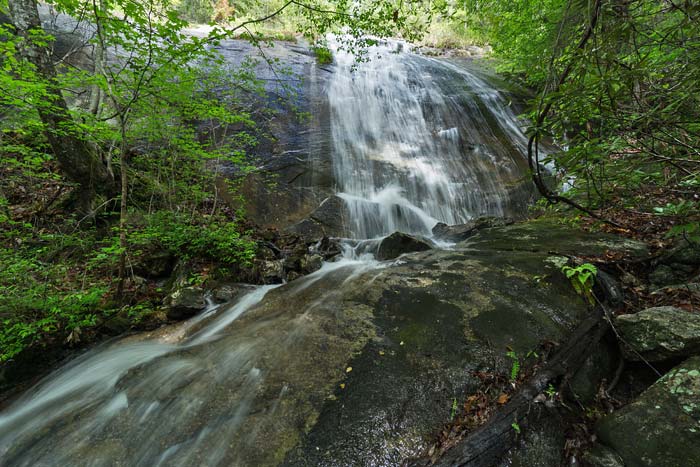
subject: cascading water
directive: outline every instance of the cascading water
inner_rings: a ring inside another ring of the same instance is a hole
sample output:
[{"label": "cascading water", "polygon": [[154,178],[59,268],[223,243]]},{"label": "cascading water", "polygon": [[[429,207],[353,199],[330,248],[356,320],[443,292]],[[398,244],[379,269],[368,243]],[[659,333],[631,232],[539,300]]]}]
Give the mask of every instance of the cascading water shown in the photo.
[{"label": "cascading water", "polygon": [[339,194],[347,203],[350,213],[350,229],[354,238],[372,238],[396,231],[428,235],[436,223],[458,224],[483,215],[501,216],[512,213],[513,192],[508,190],[522,175],[523,154],[526,140],[503,96],[472,73],[447,62],[396,51],[397,45],[374,48],[372,60],[353,70],[356,65],[353,55],[337,52],[338,67],[329,89],[332,123],[333,162]]},{"label": "cascading water", "polygon": [[[344,362],[351,357],[355,340],[371,332],[370,328],[355,336],[338,324],[343,311],[343,287],[362,275],[363,279],[388,265],[347,253],[339,262],[325,264],[321,270],[281,287],[260,287],[233,304],[212,309],[180,325],[151,335],[128,338],[98,347],[60,368],[0,414],[0,464],[16,466],[59,465],[151,466],[164,465],[251,465],[277,463],[292,446],[286,436],[292,431],[299,433],[312,421],[328,387],[309,381],[332,381],[337,373],[313,363],[320,351]],[[397,230],[428,235],[436,222],[459,223],[481,214],[500,215],[513,213],[510,185],[520,180],[524,137],[502,96],[480,79],[455,64],[404,53],[395,54],[387,46],[377,50],[383,58],[363,64],[354,72],[352,58],[341,53],[329,87],[333,160],[338,191],[349,207],[352,236],[356,239],[372,239]],[[279,452],[265,450],[273,438]],[[350,315],[351,322],[361,321],[358,316]]]}]

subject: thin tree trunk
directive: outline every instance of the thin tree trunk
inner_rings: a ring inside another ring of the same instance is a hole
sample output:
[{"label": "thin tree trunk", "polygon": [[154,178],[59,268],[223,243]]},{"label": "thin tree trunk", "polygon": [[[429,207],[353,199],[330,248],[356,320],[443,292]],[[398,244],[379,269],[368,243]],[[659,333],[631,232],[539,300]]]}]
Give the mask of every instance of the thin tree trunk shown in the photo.
[{"label": "thin tree trunk", "polygon": [[[105,76],[105,58],[102,25],[102,21],[98,18],[95,24],[98,39],[94,45],[94,52],[93,56],[94,66],[94,76]],[[98,116],[100,112],[104,94],[101,87],[95,83],[91,90],[90,106],[89,110],[93,115]],[[106,10],[104,0],[97,2],[93,1],[93,6],[96,16]]]},{"label": "thin tree trunk", "polygon": [[120,117],[121,132],[120,159],[120,172],[121,192],[120,209],[119,232],[120,255],[118,273],[119,281],[117,291],[117,297],[122,297],[126,276],[127,240],[127,200],[128,192],[127,157],[126,120],[127,116],[123,114]]},{"label": "thin tree trunk", "polygon": [[9,10],[11,19],[18,36],[24,39],[18,50],[21,58],[32,64],[46,85],[46,95],[44,100],[36,106],[39,116],[45,128],[45,134],[63,174],[69,179],[79,185],[79,201],[81,208],[89,212],[96,193],[109,193],[113,186],[113,178],[101,160],[87,141],[78,134],[64,98],[59,87],[56,70],[51,60],[49,48],[45,45],[35,43],[31,38],[32,31],[41,31],[41,25],[36,0],[9,0]]}]

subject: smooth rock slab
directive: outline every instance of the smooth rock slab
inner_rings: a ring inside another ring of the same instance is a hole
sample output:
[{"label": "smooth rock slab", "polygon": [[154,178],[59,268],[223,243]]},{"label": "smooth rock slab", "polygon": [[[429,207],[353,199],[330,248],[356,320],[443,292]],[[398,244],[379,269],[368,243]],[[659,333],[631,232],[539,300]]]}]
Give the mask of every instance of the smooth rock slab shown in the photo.
[{"label": "smooth rock slab", "polygon": [[625,466],[666,467],[697,466],[700,459],[700,357],[693,357],[670,371],[647,390],[637,400],[605,418],[600,422],[597,430],[600,440],[606,445],[614,449],[622,458]]},{"label": "smooth rock slab", "polygon": [[619,316],[616,321],[618,330],[629,348],[625,349],[626,358],[635,361],[640,361],[640,356],[649,361],[660,361],[672,358],[686,357],[700,352],[700,314],[688,312],[678,308],[668,306],[645,309],[635,314]]}]

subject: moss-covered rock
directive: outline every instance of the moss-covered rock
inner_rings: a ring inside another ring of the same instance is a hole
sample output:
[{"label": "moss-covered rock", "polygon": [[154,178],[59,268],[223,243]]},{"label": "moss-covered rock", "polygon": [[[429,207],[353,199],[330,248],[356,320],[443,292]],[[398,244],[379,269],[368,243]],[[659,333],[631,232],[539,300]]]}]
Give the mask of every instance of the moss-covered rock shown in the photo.
[{"label": "moss-covered rock", "polygon": [[203,289],[199,287],[185,287],[177,289],[166,297],[163,302],[167,309],[167,315],[169,319],[180,320],[192,316],[206,307],[205,293]]},{"label": "moss-covered rock", "polygon": [[616,451],[628,467],[673,467],[698,465],[700,457],[700,357],[693,357],[670,371],[647,390],[635,401],[603,419],[599,424],[597,431],[602,442]]},{"label": "moss-covered rock", "polygon": [[624,315],[617,317],[616,324],[625,344],[626,358],[636,361],[643,359],[654,362],[674,358],[681,358],[700,353],[700,315],[677,308],[668,306],[645,309],[635,314]]}]

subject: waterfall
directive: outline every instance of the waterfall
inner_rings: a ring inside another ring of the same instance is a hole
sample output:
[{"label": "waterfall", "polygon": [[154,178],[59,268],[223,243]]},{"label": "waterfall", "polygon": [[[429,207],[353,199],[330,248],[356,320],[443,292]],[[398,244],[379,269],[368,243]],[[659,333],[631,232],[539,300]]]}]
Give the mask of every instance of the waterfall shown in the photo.
[{"label": "waterfall", "polygon": [[[374,272],[390,266],[362,253],[363,244],[397,230],[429,236],[435,223],[459,224],[481,215],[510,215],[518,211],[513,189],[523,176],[525,138],[504,96],[476,74],[457,64],[406,53],[395,53],[391,44],[373,49],[373,61],[356,65],[351,55],[336,51],[337,64],[328,85],[332,158],[338,195],[347,203],[356,252],[284,286],[262,286],[234,303],[213,308],[193,319],[151,334],[120,339],[91,350],[54,372],[0,413],[0,464],[18,466],[53,465],[155,466],[160,465],[250,465],[266,451],[265,439],[284,438],[280,424],[300,431],[311,421],[328,388],[309,386],[309,374],[316,372],[315,381],[332,381],[333,374],[318,368],[313,359],[330,348],[337,355],[352,354],[354,338],[332,328],[336,314],[343,311],[342,287],[361,276],[363,285],[372,282]],[[283,410],[297,418],[287,421],[277,415]]]},{"label": "waterfall", "polygon": [[371,50],[371,61],[358,65],[349,53],[336,50],[337,67],[329,86],[328,95],[331,111],[332,157],[338,194],[348,205],[352,236],[361,239],[378,237],[397,231],[429,236],[435,223],[459,224],[481,215],[501,216],[513,214],[510,186],[516,183],[523,173],[524,153],[527,141],[503,95],[474,74],[449,62],[397,51],[397,45],[390,43]]}]

